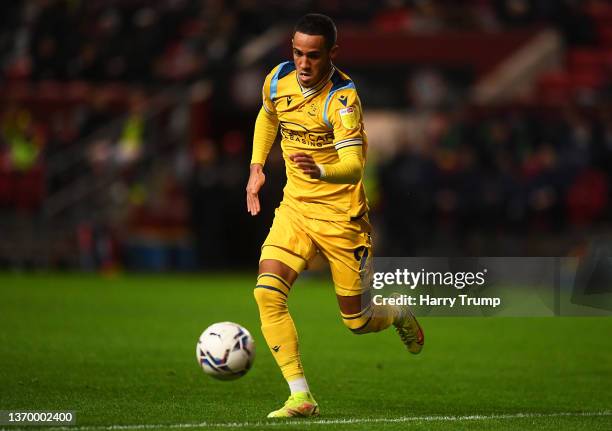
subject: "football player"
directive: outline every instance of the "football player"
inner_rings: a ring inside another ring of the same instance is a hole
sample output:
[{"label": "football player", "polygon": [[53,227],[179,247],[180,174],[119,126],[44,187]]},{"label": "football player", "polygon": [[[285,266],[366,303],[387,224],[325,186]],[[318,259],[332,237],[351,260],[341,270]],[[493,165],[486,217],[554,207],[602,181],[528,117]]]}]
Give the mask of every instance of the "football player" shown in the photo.
[{"label": "football player", "polygon": [[293,61],[279,64],[266,76],[263,87],[263,104],[256,120],[249,180],[246,189],[247,210],[254,216],[260,211],[259,192],[265,181],[264,164],[280,128],[282,152],[285,161],[287,181],[282,202],[276,210],[272,227],[262,247],[257,282],[254,294],[258,305],[264,337],[289,386],[291,394],[283,407],[270,413],[267,417],[317,416],[319,408],[309,389],[300,358],[297,332],[287,306],[287,299],[294,281],[317,253],[322,253],[329,262],[342,321],[355,335],[381,331],[394,324],[409,352],[420,353],[424,342],[423,332],[410,310],[405,307],[375,306],[370,300],[367,277],[372,257],[371,228],[368,218],[368,205],[362,180],[367,148],[361,105],[356,88],[350,77],[335,67],[333,61],[338,52],[335,24],[328,16],[308,13],[295,26],[292,39]]}]

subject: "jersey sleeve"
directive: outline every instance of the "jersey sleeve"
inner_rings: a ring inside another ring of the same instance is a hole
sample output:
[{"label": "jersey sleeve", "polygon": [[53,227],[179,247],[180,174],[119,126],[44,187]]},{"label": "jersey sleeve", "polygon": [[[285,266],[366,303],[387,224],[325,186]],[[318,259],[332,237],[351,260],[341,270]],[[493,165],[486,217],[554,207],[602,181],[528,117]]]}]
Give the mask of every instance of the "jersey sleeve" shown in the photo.
[{"label": "jersey sleeve", "polygon": [[340,161],[333,164],[326,164],[318,165],[320,169],[321,175],[320,179],[329,183],[342,184],[357,184],[362,178],[364,162],[362,148],[359,146],[348,146],[337,150]]},{"label": "jersey sleeve", "polygon": [[331,96],[326,111],[326,122],[333,128],[334,138],[334,145],[337,150],[352,146],[362,146],[364,139],[364,132],[361,103],[354,87],[337,90]]},{"label": "jersey sleeve", "polygon": [[251,164],[259,164],[264,165],[268,155],[275,141],[278,130],[278,119],[276,115],[268,114],[262,106],[256,120],[253,138],[253,146],[252,151]]},{"label": "jersey sleeve", "polygon": [[266,77],[262,87],[262,106],[256,120],[254,129],[252,155],[251,160],[251,164],[257,163],[263,165],[275,140],[279,125],[275,107],[272,98],[274,77],[277,76],[278,70],[281,65],[277,65]]},{"label": "jersey sleeve", "polygon": [[274,68],[266,77],[262,89],[262,107],[267,113],[272,115],[276,115],[276,109],[271,97],[271,86],[273,78],[277,71],[280,65]]}]

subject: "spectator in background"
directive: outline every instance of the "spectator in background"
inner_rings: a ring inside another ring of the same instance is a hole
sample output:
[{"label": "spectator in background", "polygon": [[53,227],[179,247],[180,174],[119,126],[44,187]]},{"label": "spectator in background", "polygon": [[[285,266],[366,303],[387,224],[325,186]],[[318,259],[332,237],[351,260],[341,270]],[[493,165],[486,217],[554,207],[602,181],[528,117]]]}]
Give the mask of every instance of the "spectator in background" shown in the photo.
[{"label": "spectator in background", "polygon": [[147,105],[147,100],[145,95],[139,91],[135,91],[130,97],[130,103],[129,112],[125,120],[117,143],[116,154],[116,158],[119,164],[124,165],[129,165],[140,159],[144,150],[146,129],[145,131],[146,122],[144,115]]},{"label": "spectator in background", "polygon": [[6,152],[10,169],[21,172],[26,172],[32,169],[37,163],[45,142],[45,139],[41,129],[34,123],[31,113],[26,109],[14,106],[4,112],[2,119],[2,132],[3,140],[7,148]]},{"label": "spectator in background", "polygon": [[42,128],[34,120],[32,115],[28,110],[15,105],[10,107],[3,113],[1,123],[0,156],[1,163],[0,168],[0,206],[8,206],[32,212],[38,209],[42,201],[45,188],[44,175],[44,164],[40,158],[46,143],[46,137]]}]

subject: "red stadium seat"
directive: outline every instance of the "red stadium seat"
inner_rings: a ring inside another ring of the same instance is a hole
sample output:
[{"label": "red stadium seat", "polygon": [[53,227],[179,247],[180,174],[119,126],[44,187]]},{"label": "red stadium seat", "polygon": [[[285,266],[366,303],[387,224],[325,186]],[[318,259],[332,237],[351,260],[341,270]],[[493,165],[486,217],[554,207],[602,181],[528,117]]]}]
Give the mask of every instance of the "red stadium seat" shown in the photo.
[{"label": "red stadium seat", "polygon": [[599,37],[601,45],[605,47],[611,48],[612,46],[612,22],[611,22],[607,25],[603,26],[599,26]]},{"label": "red stadium seat", "polygon": [[605,62],[605,51],[598,49],[586,49],[583,48],[579,49],[570,49],[567,55],[567,65],[569,69],[574,70],[598,69],[602,67]]},{"label": "red stadium seat", "polygon": [[545,102],[556,104],[565,102],[570,97],[571,93],[572,82],[569,75],[563,71],[554,71],[542,75],[538,81],[538,92],[541,99]]}]

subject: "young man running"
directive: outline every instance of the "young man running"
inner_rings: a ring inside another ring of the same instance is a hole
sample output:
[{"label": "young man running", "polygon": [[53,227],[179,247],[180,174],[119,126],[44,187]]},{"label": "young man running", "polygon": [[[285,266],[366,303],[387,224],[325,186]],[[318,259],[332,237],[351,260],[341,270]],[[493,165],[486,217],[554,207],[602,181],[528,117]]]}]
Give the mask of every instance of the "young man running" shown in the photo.
[{"label": "young man running", "polygon": [[362,181],[367,145],[367,140],[363,125],[361,104],[354,84],[349,77],[334,66],[333,62],[338,50],[335,25],[329,17],[318,14],[307,14],[295,26],[292,40],[293,62],[283,62],[268,73],[263,86],[263,105],[256,120],[249,181],[246,190],[247,209],[253,216],[260,212],[258,194],[265,181],[263,167],[280,125],[282,151],[286,166],[287,181],[282,202],[276,212],[271,230],[262,247],[257,283],[254,293],[259,309],[263,335],[292,392],[283,407],[270,413],[268,417],[277,418],[297,416],[307,417],[319,415],[319,408],[309,389],[300,358],[297,333],[287,307],[287,297],[297,276],[317,253],[321,253],[329,262],[342,319],[345,325],[355,334],[378,332],[393,324],[411,353],[420,353],[424,342],[423,331],[410,311],[406,307],[376,306],[371,303],[366,281],[372,255],[367,201]]}]

